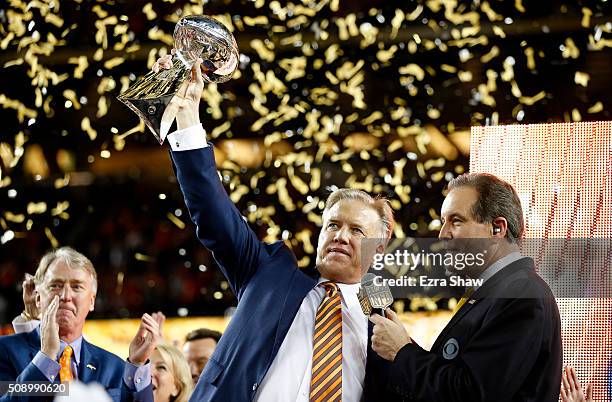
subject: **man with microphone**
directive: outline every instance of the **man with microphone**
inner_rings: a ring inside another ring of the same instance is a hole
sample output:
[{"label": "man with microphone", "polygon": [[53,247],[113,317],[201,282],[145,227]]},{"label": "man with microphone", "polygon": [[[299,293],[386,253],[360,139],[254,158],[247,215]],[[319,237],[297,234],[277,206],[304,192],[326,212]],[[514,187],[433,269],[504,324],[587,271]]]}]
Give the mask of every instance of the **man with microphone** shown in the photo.
[{"label": "man with microphone", "polygon": [[533,259],[522,257],[515,242],[523,233],[523,215],[518,195],[511,185],[494,176],[486,174],[465,174],[451,181],[441,210],[442,226],[439,237],[451,243],[462,243],[474,252],[479,243],[487,256],[484,265],[463,270],[462,275],[474,279],[483,279],[482,285],[468,290],[460,302],[453,317],[438,337],[430,352],[423,349],[412,340],[395,314],[387,308],[388,319],[376,314],[370,318],[375,324],[371,343],[374,351],[390,362],[389,385],[397,400],[443,402],[462,401],[524,401],[557,402],[559,398],[562,367],[562,352],[559,312],[554,298],[547,284],[536,274]]}]

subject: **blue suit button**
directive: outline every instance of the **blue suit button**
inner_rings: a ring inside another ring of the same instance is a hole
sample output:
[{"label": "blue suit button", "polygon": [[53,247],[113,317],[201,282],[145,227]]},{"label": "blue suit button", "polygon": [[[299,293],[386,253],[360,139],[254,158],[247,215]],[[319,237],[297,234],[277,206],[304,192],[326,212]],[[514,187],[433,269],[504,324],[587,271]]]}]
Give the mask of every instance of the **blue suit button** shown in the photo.
[{"label": "blue suit button", "polygon": [[252,387],[252,390],[255,391],[256,391],[256,390],[258,386],[258,384],[259,383],[255,382]]}]

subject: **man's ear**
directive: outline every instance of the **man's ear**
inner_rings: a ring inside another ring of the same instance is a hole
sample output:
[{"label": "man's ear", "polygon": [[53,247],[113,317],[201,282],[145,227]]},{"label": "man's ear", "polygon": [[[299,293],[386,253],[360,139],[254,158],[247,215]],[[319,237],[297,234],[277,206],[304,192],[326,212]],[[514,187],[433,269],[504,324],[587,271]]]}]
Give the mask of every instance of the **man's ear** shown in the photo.
[{"label": "man's ear", "polygon": [[42,316],[41,305],[41,296],[39,291],[38,290],[36,286],[34,290],[35,294],[35,300],[36,306],[41,314]]},{"label": "man's ear", "polygon": [[494,218],[492,221],[492,227],[493,237],[498,238],[506,238],[508,233],[508,226],[506,218],[502,217],[497,217],[499,218]]},{"label": "man's ear", "polygon": [[376,248],[376,254],[383,254],[386,248],[389,241],[389,238],[385,238],[387,239],[381,239]]},{"label": "man's ear", "polygon": [[89,311],[93,311],[95,307],[95,299],[96,295],[94,292],[91,297]]}]

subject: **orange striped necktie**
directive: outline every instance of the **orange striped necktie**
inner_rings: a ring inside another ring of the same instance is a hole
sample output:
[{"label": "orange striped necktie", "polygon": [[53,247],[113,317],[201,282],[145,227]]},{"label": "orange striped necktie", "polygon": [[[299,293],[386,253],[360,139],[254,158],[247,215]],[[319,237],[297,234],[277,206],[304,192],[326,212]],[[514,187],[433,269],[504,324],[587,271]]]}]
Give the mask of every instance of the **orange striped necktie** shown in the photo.
[{"label": "orange striped necktie", "polygon": [[316,402],[341,401],[342,397],[342,318],[340,290],[335,282],[324,282],[319,285],[325,288],[326,293],[316,313],[313,347],[312,372],[310,390],[310,402]]},{"label": "orange striped necktie", "polygon": [[59,361],[60,367],[59,375],[61,382],[71,381],[73,378],[71,367],[71,358],[73,354],[73,350],[71,346],[67,345],[64,349]]}]

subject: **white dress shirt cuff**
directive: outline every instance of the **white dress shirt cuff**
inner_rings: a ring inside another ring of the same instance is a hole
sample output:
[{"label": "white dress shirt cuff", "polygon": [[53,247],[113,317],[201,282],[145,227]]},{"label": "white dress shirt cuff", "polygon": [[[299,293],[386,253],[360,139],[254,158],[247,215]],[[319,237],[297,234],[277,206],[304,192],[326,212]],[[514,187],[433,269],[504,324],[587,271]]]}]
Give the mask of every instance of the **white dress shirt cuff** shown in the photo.
[{"label": "white dress shirt cuff", "polygon": [[201,123],[186,128],[184,129],[175,131],[169,134],[167,138],[173,151],[183,151],[203,148],[208,146],[206,139],[206,132]]}]

